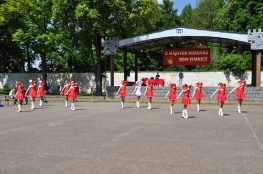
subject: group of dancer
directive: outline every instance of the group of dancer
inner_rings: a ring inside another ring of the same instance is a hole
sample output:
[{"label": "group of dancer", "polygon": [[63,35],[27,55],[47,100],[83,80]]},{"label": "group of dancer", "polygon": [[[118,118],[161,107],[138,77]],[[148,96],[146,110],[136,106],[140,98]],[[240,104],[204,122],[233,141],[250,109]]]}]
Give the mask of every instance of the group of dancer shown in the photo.
[{"label": "group of dancer", "polygon": [[[182,86],[182,90],[178,96],[176,98],[176,84],[171,82],[169,86],[170,88],[164,98],[164,99],[169,98],[170,102],[170,114],[174,114],[173,109],[175,100],[177,100],[182,96],[181,102],[183,105],[182,118],[188,118],[187,107],[191,103],[190,96],[190,91],[192,87],[192,85],[183,84]],[[218,111],[219,116],[223,116],[223,107],[224,103],[227,99],[226,92],[226,84],[224,83],[219,82],[218,84],[218,88],[214,91],[210,97],[211,100],[215,94],[218,93],[216,100],[218,101],[219,109],[219,113]],[[229,95],[236,90],[237,108],[238,113],[241,113],[241,108],[242,102],[245,97],[244,89],[246,82],[245,80],[238,80],[238,84],[236,85],[232,91],[230,91],[228,95]],[[202,89],[203,83],[201,82],[196,82],[193,93],[191,98],[195,98],[196,100],[197,107],[197,111],[200,111],[200,107],[201,99],[203,98]],[[144,95],[148,100],[148,108],[146,109],[151,109],[152,98],[154,95],[153,88],[153,84],[149,81],[147,81],[146,91],[145,89]],[[136,103],[136,107],[140,107],[140,98],[142,95],[142,82],[140,81],[136,81],[136,85],[134,90],[131,95],[135,94],[137,99]],[[124,108],[124,102],[126,94],[126,87],[127,81],[122,80],[121,85],[118,90],[116,94],[120,96],[121,100],[121,108]]]},{"label": "group of dancer", "polygon": [[[17,81],[16,82],[15,87],[17,91],[14,97],[17,101],[18,105],[18,111],[16,112],[22,112],[22,103],[23,99],[27,96],[29,96],[31,101],[31,109],[35,109],[35,103],[36,97],[39,97],[40,98],[39,105],[41,108],[43,104],[44,103],[43,98],[45,95],[45,81],[43,80],[39,81],[38,84],[38,89],[37,86],[37,81],[35,80],[29,80],[29,85],[25,93],[24,92],[24,86],[21,82]],[[61,87],[60,93],[64,95],[65,101],[65,106],[68,107],[68,100],[69,98],[72,99],[71,108],[71,110],[76,110],[74,104],[75,101],[77,97],[77,95],[79,91],[78,83],[73,81],[70,81],[66,80],[64,85],[62,89]]]},{"label": "group of dancer", "polygon": [[64,95],[65,105],[65,107],[68,107],[68,99],[70,98],[72,100],[71,105],[71,110],[75,111],[76,109],[75,110],[75,106],[74,104],[77,98],[77,96],[79,92],[79,88],[78,83],[74,81],[70,81],[66,80],[63,86],[60,91],[60,94]]},{"label": "group of dancer", "polygon": [[[29,86],[24,95],[24,85],[20,82],[16,80],[16,85],[17,91],[15,95],[15,99],[17,99],[18,105],[18,112],[22,112],[22,102],[26,95],[30,97],[31,103],[31,109],[35,109],[35,101],[37,96],[40,97],[39,106],[41,107],[43,104],[43,96],[45,96],[45,80],[38,81],[38,89],[36,80],[29,80]],[[182,95],[181,103],[183,104],[182,118],[188,118],[187,106],[191,103],[190,92],[192,85],[183,84],[180,94],[176,97],[176,83],[170,83],[169,87],[170,87],[164,99],[169,98],[170,102],[170,114],[174,114],[174,102],[179,99]],[[71,110],[76,111],[74,103],[77,98],[79,91],[78,83],[73,81],[66,80],[63,86],[60,90],[60,94],[64,96],[65,103],[65,107],[68,107],[68,99],[72,99],[71,106]],[[213,93],[210,98],[212,99],[215,94],[218,93],[217,99],[219,106],[219,110],[218,114],[223,117],[223,109],[224,103],[227,99],[226,92],[226,84],[219,82],[218,87]],[[238,113],[241,113],[241,108],[242,102],[245,97],[244,88],[246,81],[244,80],[238,80],[238,84],[227,94],[229,95],[236,90],[237,108]],[[195,98],[197,106],[197,111],[200,111],[200,104],[203,97],[202,90],[203,82],[196,82],[193,93],[191,98]],[[148,105],[147,109],[152,109],[152,99],[154,96],[153,88],[153,84],[149,81],[147,81],[147,85],[144,94],[148,101]],[[121,108],[124,108],[124,103],[126,95],[126,87],[127,81],[121,80],[121,85],[118,90],[116,95],[119,95],[121,100]],[[142,95],[142,82],[137,80],[134,92],[133,90],[132,95],[136,94],[136,107],[140,108],[140,99]]]},{"label": "group of dancer", "polygon": [[40,98],[39,106],[42,106],[43,104],[43,97],[45,94],[45,81],[42,81],[44,80],[38,82],[38,90],[37,87],[37,81],[35,80],[29,80],[29,86],[25,93],[24,92],[24,86],[21,82],[17,81],[16,82],[15,86],[16,86],[17,91],[14,97],[17,101],[18,105],[18,111],[16,112],[22,112],[22,105],[23,99],[24,99],[26,95],[30,97],[31,103],[31,109],[35,109],[35,101],[37,96],[41,97]]}]

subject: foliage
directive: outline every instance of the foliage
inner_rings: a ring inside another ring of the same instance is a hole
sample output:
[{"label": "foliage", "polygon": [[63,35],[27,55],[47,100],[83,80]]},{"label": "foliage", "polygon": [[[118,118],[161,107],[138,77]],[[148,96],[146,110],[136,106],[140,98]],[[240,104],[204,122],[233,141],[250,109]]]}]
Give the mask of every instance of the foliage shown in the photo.
[{"label": "foliage", "polygon": [[[38,71],[31,66],[40,59],[41,63],[39,68],[44,79],[47,72],[82,72],[93,71],[96,75],[96,85],[101,86],[101,72],[110,70],[110,62],[108,56],[103,56],[100,40],[103,37],[109,37],[116,36],[122,39],[169,28],[179,26],[208,29],[241,32],[246,32],[248,28],[263,28],[263,5],[262,0],[197,0],[194,8],[189,4],[185,6],[180,16],[176,15],[178,10],[174,7],[174,1],[164,0],[161,5],[155,0],[63,0],[3,0],[0,4],[0,72],[31,72]],[[247,52],[248,48],[240,47],[233,49],[233,45],[212,44],[206,41],[205,45],[211,49],[211,65],[207,66],[162,66],[162,49],[167,48],[167,44],[157,48],[146,49],[142,52],[138,53],[138,67],[139,71],[204,71],[225,70],[227,72],[234,72],[238,66],[244,71],[251,68],[251,53]],[[119,52],[114,58],[114,67],[115,71],[123,71],[123,52]],[[186,40],[181,43],[174,43],[174,48],[194,47],[198,47],[200,41]],[[127,69],[134,70],[135,66],[134,61],[134,54],[127,53]]]},{"label": "foliage", "polygon": [[229,54],[227,55],[223,55],[217,63],[217,66],[219,70],[222,70],[227,74],[231,73],[234,76],[238,76],[236,75],[237,69],[239,69],[241,70],[241,75],[245,73],[246,70],[251,69],[251,56],[248,55],[250,54],[243,54],[245,55],[237,54]]}]

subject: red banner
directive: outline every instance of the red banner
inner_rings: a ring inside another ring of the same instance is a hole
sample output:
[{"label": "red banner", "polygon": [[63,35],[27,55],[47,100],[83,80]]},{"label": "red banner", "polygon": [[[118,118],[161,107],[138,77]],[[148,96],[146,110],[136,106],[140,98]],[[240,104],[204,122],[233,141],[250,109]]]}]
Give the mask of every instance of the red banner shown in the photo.
[{"label": "red banner", "polygon": [[163,65],[210,65],[210,48],[191,48],[181,49],[177,49],[171,48],[173,49],[164,49],[163,52]]}]

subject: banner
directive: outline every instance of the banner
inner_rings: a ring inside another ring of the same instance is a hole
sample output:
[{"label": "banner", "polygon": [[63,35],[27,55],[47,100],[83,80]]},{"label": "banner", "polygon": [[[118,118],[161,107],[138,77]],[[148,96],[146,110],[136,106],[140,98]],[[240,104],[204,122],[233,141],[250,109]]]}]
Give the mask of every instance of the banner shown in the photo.
[{"label": "banner", "polygon": [[164,49],[163,52],[163,65],[210,65],[210,48],[193,48],[177,49],[174,48],[170,49]]}]

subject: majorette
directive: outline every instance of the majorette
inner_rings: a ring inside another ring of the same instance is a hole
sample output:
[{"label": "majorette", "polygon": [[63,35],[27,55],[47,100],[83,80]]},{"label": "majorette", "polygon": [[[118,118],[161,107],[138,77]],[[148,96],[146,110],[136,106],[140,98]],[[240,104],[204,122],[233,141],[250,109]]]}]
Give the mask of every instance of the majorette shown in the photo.
[{"label": "majorette", "polygon": [[121,107],[123,110],[124,106],[124,102],[126,94],[126,85],[127,81],[123,80],[122,79],[121,84],[116,94],[117,95],[119,95],[121,100]]},{"label": "majorette", "polygon": [[170,101],[170,114],[174,114],[173,110],[174,106],[174,102],[176,99],[176,84],[174,83],[170,83],[170,88],[167,93],[164,99],[166,99],[169,94],[169,97],[168,97]]},{"label": "majorette", "polygon": [[35,109],[35,104],[34,106],[36,95],[37,95],[36,86],[36,81],[34,80],[29,80],[29,86],[25,94],[29,96],[31,100],[31,109]]},{"label": "majorette", "polygon": [[132,94],[134,94],[135,93],[137,101],[136,102],[136,107],[138,107],[139,109],[140,105],[140,98],[142,94],[142,89],[141,88],[142,84],[141,86],[141,81],[136,81],[136,85],[134,90]]},{"label": "majorette", "polygon": [[201,82],[196,82],[196,87],[195,85],[194,91],[192,95],[192,98],[196,98],[197,106],[197,111],[200,111],[200,105],[202,97],[203,97],[202,92],[202,87],[203,83]]},{"label": "majorette", "polygon": [[148,98],[148,108],[146,109],[151,109],[152,97],[154,96],[153,87],[152,81],[151,83],[148,79],[147,84],[147,85],[144,95],[145,96]]},{"label": "majorette", "polygon": [[229,96],[234,90],[236,90],[236,94],[235,96],[237,100],[237,109],[238,113],[241,113],[241,110],[242,102],[245,97],[245,93],[244,91],[246,90],[244,90],[246,82],[245,80],[240,80],[239,78],[238,83],[230,93],[229,91],[229,95],[228,93]]},{"label": "majorette", "polygon": [[23,94],[24,88],[24,87],[22,83],[18,81],[16,81],[16,85],[17,91],[15,96],[15,100],[16,98],[18,102],[18,111],[16,112],[22,112],[22,102],[25,97],[24,92]]},{"label": "majorette", "polygon": [[180,97],[183,92],[183,96],[181,102],[184,106],[183,112],[182,114],[182,118],[184,118],[188,119],[187,106],[187,105],[191,104],[190,97],[189,99],[190,92],[190,88],[191,90],[192,85],[183,84],[182,86],[183,88],[181,92],[177,98],[177,99],[180,98]]},{"label": "majorette", "polygon": [[226,88],[226,84],[224,83],[219,82],[218,85],[218,87],[214,93],[212,94],[210,98],[212,98],[217,91],[218,93],[217,99],[219,106],[219,110],[218,114],[221,116],[225,115],[223,113],[223,107],[224,103],[227,99],[226,94],[225,96]]}]

